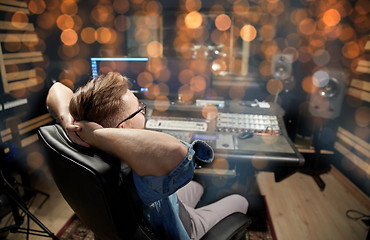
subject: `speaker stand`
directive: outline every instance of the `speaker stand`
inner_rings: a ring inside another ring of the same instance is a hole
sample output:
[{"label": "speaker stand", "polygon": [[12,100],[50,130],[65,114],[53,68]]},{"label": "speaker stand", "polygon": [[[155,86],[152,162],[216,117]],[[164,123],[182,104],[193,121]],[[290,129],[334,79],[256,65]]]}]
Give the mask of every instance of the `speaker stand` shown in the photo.
[{"label": "speaker stand", "polygon": [[[26,234],[26,239],[28,240],[30,235],[32,235],[51,238],[55,240],[59,239],[45,226],[29,211],[26,205],[23,201],[23,199],[19,196],[17,192],[12,186],[6,179],[3,173],[0,169],[0,191],[8,198],[15,223],[12,225],[4,227],[0,229],[0,233],[9,231],[12,233],[19,233]],[[42,230],[36,230],[30,228],[30,220],[34,221]],[[27,223],[27,228],[20,227],[24,222],[24,217],[19,213],[19,209],[25,214]]]},{"label": "speaker stand", "polygon": [[330,171],[330,165],[326,167],[319,166],[320,157],[321,149],[319,142],[319,141],[321,134],[321,128],[318,128],[320,129],[314,132],[313,143],[314,151],[313,156],[308,154],[303,154],[306,160],[305,162],[305,166],[301,169],[298,171],[304,174],[312,176],[314,180],[317,184],[322,192],[325,188],[325,183],[320,176],[320,175]]}]

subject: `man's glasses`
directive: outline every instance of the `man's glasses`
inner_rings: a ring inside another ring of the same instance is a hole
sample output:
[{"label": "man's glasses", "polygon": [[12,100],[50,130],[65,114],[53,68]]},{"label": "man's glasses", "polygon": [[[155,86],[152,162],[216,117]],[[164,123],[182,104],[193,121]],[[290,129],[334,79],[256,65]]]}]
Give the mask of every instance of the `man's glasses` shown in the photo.
[{"label": "man's glasses", "polygon": [[146,112],[146,104],[145,104],[141,102],[139,102],[139,106],[140,108],[135,112],[117,124],[116,127],[117,129],[119,126],[119,125],[128,120],[134,117],[135,116],[140,112],[145,116]]}]

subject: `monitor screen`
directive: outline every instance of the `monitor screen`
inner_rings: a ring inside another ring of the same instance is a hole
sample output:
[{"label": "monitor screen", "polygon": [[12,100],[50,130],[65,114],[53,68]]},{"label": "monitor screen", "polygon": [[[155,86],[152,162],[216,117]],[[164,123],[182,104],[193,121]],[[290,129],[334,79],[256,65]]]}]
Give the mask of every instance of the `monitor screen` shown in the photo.
[{"label": "monitor screen", "polygon": [[126,57],[116,58],[111,58],[97,57],[95,58],[91,58],[91,62],[92,74],[93,78],[101,74],[105,74],[109,72],[116,72],[120,73],[128,78],[132,84],[130,90],[135,93],[141,93],[145,94],[148,90],[148,88],[142,87],[138,84],[137,80],[139,74],[146,71],[147,66],[148,58],[130,58]]},{"label": "monitor screen", "polygon": [[118,72],[125,76],[131,81],[132,85],[130,89],[133,92],[140,98],[154,99],[159,96],[165,96],[170,100],[193,101],[197,99],[208,99],[211,91],[211,86],[212,74],[210,66],[210,61],[206,59],[161,58],[157,59],[123,57],[121,58],[91,58],[92,70],[93,77],[113,71]]}]

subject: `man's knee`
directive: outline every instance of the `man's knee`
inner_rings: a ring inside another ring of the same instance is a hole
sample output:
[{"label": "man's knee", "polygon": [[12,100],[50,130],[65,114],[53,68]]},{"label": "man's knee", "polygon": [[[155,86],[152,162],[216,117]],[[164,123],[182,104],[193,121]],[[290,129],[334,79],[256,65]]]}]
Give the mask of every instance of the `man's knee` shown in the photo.
[{"label": "man's knee", "polygon": [[201,193],[202,196],[204,192],[204,187],[199,183],[195,181],[190,181],[192,182],[188,183],[193,185],[192,188],[193,186],[196,190],[196,192]]},{"label": "man's knee", "polygon": [[232,200],[232,201],[235,205],[239,211],[245,214],[247,213],[248,208],[249,204],[248,200],[244,197],[238,194],[233,194],[229,196]]}]

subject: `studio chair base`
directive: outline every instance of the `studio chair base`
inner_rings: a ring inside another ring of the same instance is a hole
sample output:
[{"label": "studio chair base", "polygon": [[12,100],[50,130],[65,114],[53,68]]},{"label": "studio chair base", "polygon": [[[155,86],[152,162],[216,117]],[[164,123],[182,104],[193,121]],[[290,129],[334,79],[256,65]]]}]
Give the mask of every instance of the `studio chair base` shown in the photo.
[{"label": "studio chair base", "polygon": [[[61,126],[57,124],[41,127],[38,132],[40,137],[45,144],[45,150],[47,154],[47,162],[55,182],[66,201],[71,207],[79,218],[94,232],[97,240],[119,240],[124,239],[137,240],[157,240],[157,238],[145,223],[142,215],[141,202],[137,195],[133,182],[131,169],[126,164],[111,156],[95,149],[84,148],[71,142]],[[251,221],[245,214],[234,214],[222,220],[203,237],[202,240],[227,240],[244,233],[247,226]]]}]

